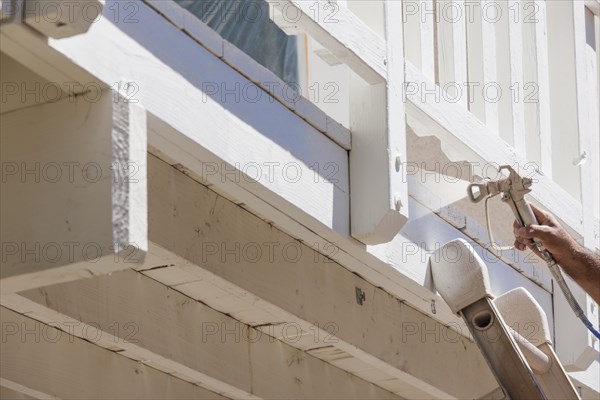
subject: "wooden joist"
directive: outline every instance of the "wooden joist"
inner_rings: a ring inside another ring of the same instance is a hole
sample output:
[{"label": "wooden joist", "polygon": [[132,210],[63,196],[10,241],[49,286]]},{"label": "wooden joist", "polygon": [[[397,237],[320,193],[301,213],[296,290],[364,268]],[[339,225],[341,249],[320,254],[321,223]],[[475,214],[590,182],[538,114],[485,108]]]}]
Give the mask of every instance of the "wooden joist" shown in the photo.
[{"label": "wooden joist", "polygon": [[[1,393],[8,389],[12,399],[14,395],[20,395],[25,399],[33,398],[44,399],[76,398],[83,399],[113,398],[198,399],[223,399],[227,398],[193,383],[184,380],[151,365],[125,356],[113,350],[99,346],[94,340],[98,331],[89,330],[91,339],[69,335],[69,330],[83,324],[75,321],[65,327],[66,331],[57,329],[58,321],[54,319],[46,323],[4,307],[0,307],[0,318],[2,325],[2,356],[0,360],[2,375],[0,379]],[[101,334],[109,337],[108,330]]]},{"label": "wooden joist", "polygon": [[[320,398],[339,397],[353,399],[378,398],[395,399],[399,397],[291,346],[296,342],[294,324],[289,324],[286,337],[280,341],[268,335],[269,330],[263,324],[264,332],[217,311],[140,273],[130,270],[91,280],[86,280],[44,288],[2,298],[3,305],[17,312],[26,313],[27,317],[10,312],[3,319],[5,334],[11,341],[24,341],[24,346],[34,352],[36,339],[51,349],[55,337],[63,338],[64,346],[55,345],[55,351],[76,352],[80,342],[86,340],[98,348],[104,348],[124,358],[135,360],[140,367],[158,370],[227,397],[251,399],[266,398]],[[10,379],[31,385],[36,381],[23,375],[23,370],[15,370]],[[98,367],[98,359],[90,356],[87,362],[79,361],[83,370]],[[316,332],[310,339],[315,347],[328,338]],[[102,381],[111,382],[116,378],[98,371],[93,376],[100,376]],[[74,398],[86,393],[79,387],[71,387]],[[3,354],[3,363],[15,362],[11,356]],[[28,317],[36,320],[24,325],[21,320]],[[37,390],[49,390],[41,382]],[[62,364],[55,368],[60,371]]]},{"label": "wooden joist", "polygon": [[[404,327],[426,326],[429,333],[438,329],[440,335],[447,333],[446,328],[327,258],[322,253],[333,255],[339,250],[333,243],[317,252],[225,199],[159,160],[152,158],[150,164],[150,240],[157,246],[186,260],[162,262],[173,267],[151,269],[156,263],[144,266],[144,273],[247,323],[255,325],[288,322],[313,325],[323,329],[329,323],[334,323],[336,328],[333,346],[405,383],[396,393],[404,397],[423,396],[443,397],[447,395],[461,397],[473,391],[489,392],[491,384],[485,374],[479,380],[482,388],[459,384],[462,375],[451,376],[445,363],[436,364],[441,370],[437,374],[431,365],[421,367],[420,361],[434,356],[452,363],[459,356],[466,363],[475,365],[482,361],[478,352],[466,338],[450,342],[442,339],[433,347],[425,340],[402,331]],[[404,363],[413,365],[408,375],[402,368]],[[359,293],[364,293],[365,300],[362,305],[356,300]]]},{"label": "wooden joist", "polygon": [[115,92],[102,90],[96,85],[97,91],[74,98],[69,96],[60,101],[19,109],[1,117],[3,171],[1,197],[2,236],[1,289],[4,294],[128,268],[143,262],[147,246],[146,113],[138,104],[126,102]]}]

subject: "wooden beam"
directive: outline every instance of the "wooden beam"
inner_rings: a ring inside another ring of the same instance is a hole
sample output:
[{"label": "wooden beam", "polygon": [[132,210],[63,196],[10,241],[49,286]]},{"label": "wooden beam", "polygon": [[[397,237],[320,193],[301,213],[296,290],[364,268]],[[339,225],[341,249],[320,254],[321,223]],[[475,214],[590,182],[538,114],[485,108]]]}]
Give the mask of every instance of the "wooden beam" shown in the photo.
[{"label": "wooden beam", "polygon": [[[43,78],[14,59],[3,52],[0,52],[0,62],[2,66],[0,70],[0,81],[3,86],[3,94],[0,115],[23,108],[29,107],[51,101],[58,101],[63,99],[68,96],[67,87],[47,80]],[[34,90],[37,84],[39,88],[39,91]]]},{"label": "wooden beam", "polygon": [[[4,294],[128,268],[143,262],[147,248],[146,137],[146,111],[135,103],[126,102],[115,92],[102,90],[96,85],[95,90],[77,98],[69,97],[57,102],[39,105],[4,114],[1,121],[3,166],[1,204],[2,232],[1,289]],[[42,89],[38,88],[32,95],[42,96]]]},{"label": "wooden beam", "polygon": [[[162,371],[147,363],[129,358],[120,353],[97,345],[96,338],[97,331],[89,329],[91,339],[69,335],[69,331],[73,332],[75,327],[84,325],[74,320],[62,330],[58,329],[59,323],[56,319],[46,323],[31,316],[26,316],[0,306],[0,319],[2,323],[2,354],[0,358],[1,372],[0,385],[22,394],[27,398],[47,399],[72,398],[157,398],[204,399],[224,399],[227,398],[179,378],[166,371]],[[107,331],[101,334],[108,336]]]},{"label": "wooden beam", "polygon": [[[23,293],[24,298],[3,298],[5,306],[76,335],[102,346],[107,345],[119,354],[231,398],[322,398],[337,397],[353,399],[374,398],[396,399],[395,395],[291,346],[297,339],[295,335],[299,326],[292,322],[283,323],[285,336],[280,341],[274,338],[275,327],[264,325],[254,328],[207,306],[142,274],[130,270],[91,280],[85,280]],[[316,332],[305,340],[313,347],[326,347],[333,335]],[[19,330],[13,335],[22,336],[22,328],[15,324]]]},{"label": "wooden beam", "polygon": [[6,379],[0,377],[0,395],[4,399],[24,400],[29,399],[54,400],[58,400],[58,397],[49,395],[35,390]]},{"label": "wooden beam", "polygon": [[[150,161],[150,233],[152,242],[158,247],[188,260],[171,262],[173,267],[154,269],[148,264],[144,273],[247,323],[259,324],[287,322],[308,323],[321,328],[332,322],[336,324],[335,343],[330,344],[355,358],[390,375],[387,384],[400,386],[397,393],[403,397],[426,396],[469,396],[464,390],[489,391],[491,383],[485,375],[480,378],[481,388],[458,383],[459,377],[451,377],[444,366],[446,380],[440,381],[440,374],[434,372],[429,364],[425,369],[415,366],[408,375],[400,365],[429,357],[425,355],[429,350],[439,354],[448,352],[448,363],[459,355],[468,363],[477,364],[482,361],[479,353],[467,339],[449,343],[442,340],[434,346],[426,340],[402,338],[402,323],[425,323],[429,329],[444,328],[410,307],[403,306],[398,300],[301,243],[219,196],[163,163]],[[338,251],[334,244],[320,251],[333,255]],[[358,304],[356,298],[359,291],[366,294],[364,305]],[[224,300],[231,296],[237,300],[233,302]],[[310,326],[302,329],[310,333]]]}]

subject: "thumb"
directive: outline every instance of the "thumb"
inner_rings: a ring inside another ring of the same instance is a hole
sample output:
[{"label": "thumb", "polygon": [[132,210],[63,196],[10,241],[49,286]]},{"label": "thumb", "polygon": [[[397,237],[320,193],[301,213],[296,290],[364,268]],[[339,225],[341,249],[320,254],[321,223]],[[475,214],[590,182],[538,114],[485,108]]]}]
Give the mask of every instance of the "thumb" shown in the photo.
[{"label": "thumb", "polygon": [[530,204],[530,206],[535,216],[537,221],[541,223],[544,223],[544,221],[548,221],[550,217],[550,215],[532,204]]}]

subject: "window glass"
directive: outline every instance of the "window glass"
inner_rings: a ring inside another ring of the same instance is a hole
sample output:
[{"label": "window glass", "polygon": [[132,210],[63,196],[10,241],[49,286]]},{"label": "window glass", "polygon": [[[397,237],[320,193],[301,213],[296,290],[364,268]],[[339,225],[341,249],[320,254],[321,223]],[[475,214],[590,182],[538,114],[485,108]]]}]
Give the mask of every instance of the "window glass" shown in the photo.
[{"label": "window glass", "polygon": [[269,4],[264,0],[174,0],[180,5],[195,15],[224,38],[242,50],[259,63],[263,65],[289,84],[295,84],[298,80],[298,61],[296,36],[287,36],[269,17]]}]

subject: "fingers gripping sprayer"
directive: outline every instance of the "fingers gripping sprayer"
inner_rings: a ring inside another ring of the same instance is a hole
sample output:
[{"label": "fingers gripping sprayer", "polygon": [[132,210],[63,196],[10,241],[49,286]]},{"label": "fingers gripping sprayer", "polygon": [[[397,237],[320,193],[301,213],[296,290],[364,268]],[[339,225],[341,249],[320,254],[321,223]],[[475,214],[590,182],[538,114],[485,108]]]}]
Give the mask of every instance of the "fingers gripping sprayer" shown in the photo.
[{"label": "fingers gripping sprayer", "polygon": [[[468,186],[468,195],[472,202],[476,203],[484,199],[486,200],[486,214],[489,238],[495,248],[494,242],[491,231],[487,206],[487,200],[500,193],[502,201],[508,204],[513,212],[517,221],[521,226],[525,226],[533,224],[539,224],[530,206],[525,199],[525,195],[531,191],[532,180],[528,178],[523,178],[510,166],[506,165],[499,168],[499,172],[507,171],[509,176],[503,178],[482,183],[475,183]],[[534,239],[535,245],[547,264],[554,279],[560,288],[574,313],[595,336],[600,339],[600,333],[593,326],[573,296],[563,277],[560,268],[552,256],[538,239]]]}]

